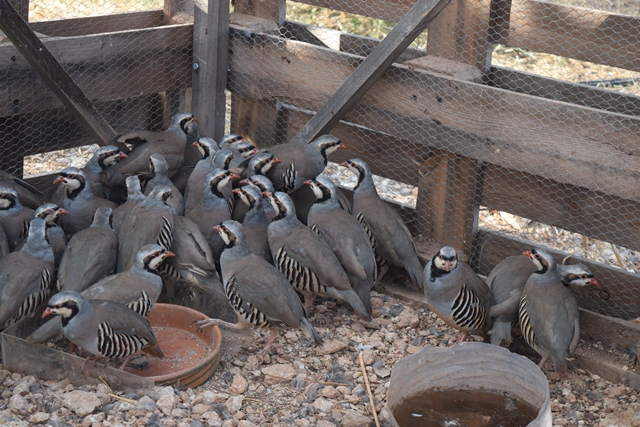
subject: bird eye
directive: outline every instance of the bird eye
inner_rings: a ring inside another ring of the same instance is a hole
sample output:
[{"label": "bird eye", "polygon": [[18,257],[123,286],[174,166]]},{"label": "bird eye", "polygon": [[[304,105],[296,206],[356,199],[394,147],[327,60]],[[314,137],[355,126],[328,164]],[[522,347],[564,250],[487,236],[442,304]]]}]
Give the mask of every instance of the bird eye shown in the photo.
[{"label": "bird eye", "polygon": [[589,277],[585,274],[581,274],[583,275],[580,275],[580,278],[585,279]]}]

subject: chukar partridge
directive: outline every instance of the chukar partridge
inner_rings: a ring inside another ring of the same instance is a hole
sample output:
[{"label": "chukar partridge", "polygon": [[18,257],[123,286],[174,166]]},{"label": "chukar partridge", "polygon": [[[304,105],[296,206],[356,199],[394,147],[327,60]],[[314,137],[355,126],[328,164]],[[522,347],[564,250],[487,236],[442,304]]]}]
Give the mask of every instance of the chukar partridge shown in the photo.
[{"label": "chukar partridge", "polygon": [[465,263],[459,260],[455,249],[445,245],[434,256],[424,269],[424,294],[430,309],[434,312],[448,325],[462,332],[457,343],[462,343],[470,332],[480,330],[486,334],[491,325],[491,318],[489,314],[490,307],[495,304],[491,291],[484,281]]},{"label": "chukar partridge", "polygon": [[125,358],[119,369],[123,369],[131,357],[140,351],[162,359],[164,355],[159,347],[154,333],[148,321],[144,318],[124,305],[110,301],[85,299],[81,294],[71,291],[67,291],[56,294],[50,299],[47,307],[42,316],[57,315],[61,316],[62,333],[66,338],[80,348],[95,356],[111,359],[118,358]]},{"label": "chukar partridge", "polygon": [[103,171],[101,175],[103,181],[111,187],[118,186],[124,186],[126,176],[136,174],[145,173],[148,169],[148,161],[150,154],[155,153],[163,155],[168,165],[168,174],[170,178],[182,166],[188,135],[196,125],[195,116],[189,113],[180,113],[175,116],[167,130],[158,132],[154,131],[133,131],[119,137],[117,142],[134,145],[127,158]]},{"label": "chukar partridge", "polygon": [[549,356],[552,360],[554,368],[562,377],[568,377],[566,358],[578,347],[580,335],[578,304],[570,289],[564,286],[562,282],[558,277],[556,264],[551,254],[540,248],[535,248],[523,253],[531,258],[536,266],[536,270],[528,279],[523,290],[519,305],[518,314],[521,329],[527,343],[543,357],[538,365],[541,369]]},{"label": "chukar partridge", "polygon": [[80,169],[73,167],[68,167],[60,171],[53,183],[64,186],[66,193],[62,205],[69,213],[63,217],[61,221],[63,227],[68,234],[72,235],[90,226],[92,222],[95,211],[100,207],[110,207],[113,211],[117,206],[115,203],[100,197],[95,196],[89,187],[84,174]]},{"label": "chukar partridge", "polygon": [[45,236],[45,221],[39,218],[35,218],[31,220],[27,239],[24,245],[19,251],[13,252],[0,259],[0,329],[3,329],[25,317],[31,316],[38,307],[47,300],[54,290],[54,254]]},{"label": "chukar partridge", "polygon": [[[526,255],[510,256],[498,263],[492,270],[487,278],[487,284],[491,289],[494,296],[495,304],[490,310],[490,314],[493,319],[492,327],[490,332],[492,344],[498,345],[502,344],[508,345],[512,342],[511,331],[512,323],[518,321],[518,306],[525,285],[528,279],[537,269],[535,263]],[[587,267],[581,264],[557,265],[558,278],[567,286],[599,286],[597,281]]]},{"label": "chukar partridge", "polygon": [[111,224],[112,209],[107,207],[101,207],[97,209],[91,226],[75,234],[68,243],[62,256],[57,273],[57,290],[80,292],[97,281],[115,272],[117,259],[117,235]]},{"label": "chukar partridge", "polygon": [[371,310],[370,293],[377,274],[375,256],[364,228],[358,221],[347,212],[342,209],[338,201],[336,186],[330,178],[323,176],[319,176],[315,180],[305,181],[311,188],[316,197],[316,201],[311,207],[308,217],[308,224],[313,230],[318,232],[326,240],[344,268],[351,284],[370,314]]},{"label": "chukar partridge", "polygon": [[408,274],[415,289],[424,287],[422,268],[411,233],[398,213],[390,206],[380,198],[375,187],[372,174],[367,164],[362,159],[352,159],[341,164],[357,175],[357,183],[354,189],[353,214],[361,220],[370,230],[377,254],[386,261],[380,268],[378,282],[382,279],[388,268],[388,264],[398,267],[403,267]]},{"label": "chukar partridge", "polygon": [[331,135],[323,135],[306,145],[295,143],[290,143],[278,145],[269,148],[269,152],[282,160],[268,171],[266,175],[271,179],[276,190],[290,193],[302,187],[305,180],[314,179],[322,173],[327,164],[329,155],[339,149],[347,149],[346,145],[342,144],[339,139]]},{"label": "chukar partridge", "polygon": [[17,192],[11,188],[7,187],[0,187],[0,225],[4,230],[10,251],[13,251],[23,238],[25,230],[25,224],[27,224],[34,218],[35,210],[22,205]]},{"label": "chukar partridge", "polygon": [[372,318],[350,283],[342,265],[327,243],[322,237],[300,222],[296,216],[293,203],[288,195],[282,192],[265,193],[277,214],[268,227],[268,239],[275,266],[288,278],[292,286],[305,297],[305,309],[309,312],[317,295],[330,297],[349,303],[358,316],[369,323]]},{"label": "chukar partridge", "polygon": [[126,178],[126,201],[113,210],[112,215],[113,213],[112,225],[115,231],[118,232],[122,224],[129,215],[132,209],[147,198],[142,191],[140,181],[137,175],[133,175]]},{"label": "chukar partridge", "polygon": [[[159,273],[163,267],[163,263],[168,257],[172,257],[173,253],[155,244],[141,248],[136,257],[136,262],[126,271],[105,277],[83,290],[80,294],[86,299],[94,299],[107,300],[128,306],[132,310],[141,315],[146,317],[155,304],[163,288],[163,283]],[[60,319],[53,319],[41,326],[26,338],[29,342],[40,343],[48,341],[60,332]]]},{"label": "chukar partridge", "polygon": [[163,156],[157,153],[152,153],[149,158],[149,167],[153,177],[148,181],[144,191],[144,194],[148,196],[155,187],[162,186],[170,187],[172,196],[168,201],[168,205],[172,207],[176,215],[184,215],[184,201],[183,196],[168,176],[168,165]]},{"label": "chukar partridge", "polygon": [[15,176],[4,171],[0,170],[0,188],[11,188],[17,195],[23,205],[32,209],[35,209],[46,201],[43,193],[42,192],[25,181]]},{"label": "chukar partridge", "polygon": [[201,153],[202,157],[195,166],[188,178],[183,196],[184,196],[184,211],[188,212],[200,202],[202,196],[203,186],[203,182],[209,172],[213,169],[212,164],[213,155],[219,150],[217,143],[211,138],[201,138],[192,144],[197,147]]},{"label": "chukar partridge", "polygon": [[268,229],[269,223],[263,207],[264,202],[262,194],[258,188],[252,185],[247,185],[240,188],[234,189],[234,193],[238,195],[243,204],[248,207],[242,223],[247,238],[247,242],[252,253],[256,254],[266,260],[267,262],[272,263],[272,257],[269,246],[268,239]]},{"label": "chukar partridge", "polygon": [[316,345],[320,345],[322,341],[305,314],[305,311],[296,293],[287,280],[275,267],[250,251],[242,225],[231,220],[214,227],[226,244],[220,260],[223,283],[229,301],[238,316],[238,323],[234,324],[217,319],[210,319],[197,322],[199,328],[215,325],[236,329],[245,329],[252,326],[269,329],[272,334],[260,354],[266,354],[273,343],[279,330],[283,330],[285,326],[292,328],[304,327],[310,335]]}]

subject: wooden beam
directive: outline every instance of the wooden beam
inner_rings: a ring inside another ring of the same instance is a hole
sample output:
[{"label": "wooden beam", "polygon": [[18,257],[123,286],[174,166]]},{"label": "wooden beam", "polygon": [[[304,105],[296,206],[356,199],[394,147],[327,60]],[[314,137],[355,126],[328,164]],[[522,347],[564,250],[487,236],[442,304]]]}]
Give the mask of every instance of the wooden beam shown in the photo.
[{"label": "wooden beam", "polygon": [[224,0],[197,0],[194,12],[193,78],[193,91],[192,110],[198,120],[198,129],[201,135],[210,137],[219,142],[225,132],[226,87],[227,83],[228,34],[229,22],[229,2]]},{"label": "wooden beam", "polygon": [[41,21],[29,23],[34,32],[43,34],[52,37],[73,37],[85,35],[138,29],[149,28],[161,25],[163,21],[163,10],[148,11],[127,13],[120,14],[96,16],[49,21]]},{"label": "wooden beam", "polygon": [[62,101],[65,105],[80,122],[88,133],[101,145],[108,145],[115,144],[117,135],[111,126],[104,120],[78,86],[69,76],[59,63],[47,49],[7,0],[0,0],[0,28],[43,79]]},{"label": "wooden beam", "polygon": [[506,44],[523,48],[536,52],[542,52],[636,71],[640,69],[640,46],[638,42],[640,23],[640,17],[616,14],[607,12],[540,1],[520,0],[513,0],[508,38]]},{"label": "wooden beam", "polygon": [[[136,88],[135,96],[140,96],[170,90],[184,89],[191,86],[191,68],[192,25],[181,25],[81,36],[70,38],[48,38],[44,40],[45,45],[54,56],[63,57],[71,77],[78,81],[81,89],[91,96],[93,102],[98,103],[118,99],[126,99],[132,96],[131,86]],[[0,47],[0,57],[12,58],[16,60],[0,63],[0,72],[7,83],[0,92],[0,117],[21,114],[31,114],[62,107],[62,101],[51,92],[13,45],[6,44]],[[125,42],[134,37],[138,43],[134,45]],[[127,64],[126,73],[122,69],[123,62]],[[89,62],[92,66],[86,67]]]},{"label": "wooden beam", "polygon": [[[482,187],[480,204],[491,209],[504,211],[553,226],[635,250],[640,250],[640,243],[637,238],[640,233],[640,223],[636,220],[640,215],[640,203],[546,179],[542,177],[483,162],[482,169]],[[419,232],[435,240],[437,229],[433,229],[438,217],[444,217],[444,204],[433,198],[437,194],[445,195],[447,191],[440,192],[429,190],[435,188],[433,181],[438,175],[437,169],[444,166],[442,182],[446,183],[446,162],[439,161],[440,151],[432,148],[417,151],[415,140],[404,139],[349,122],[341,121],[332,132],[348,145],[349,150],[341,150],[336,153],[340,161],[355,157],[364,158],[376,174],[419,188],[417,208],[420,219],[416,225]],[[281,108],[283,114],[284,140],[289,140],[309,119],[314,113],[283,104]],[[393,147],[393,155],[389,155],[387,147]]]},{"label": "wooden beam", "polygon": [[292,141],[304,144],[323,134],[328,133],[350,108],[357,103],[360,99],[386,71],[396,59],[441,11],[451,0],[418,0],[412,8],[384,39],[343,84]]},{"label": "wooden beam", "polygon": [[[593,109],[517,93],[451,78],[435,73],[394,65],[344,118],[354,123],[366,123],[368,127],[433,148],[451,151],[456,154],[628,199],[640,201],[640,152],[634,149],[640,129],[640,118]],[[250,41],[238,36],[232,36],[231,47],[234,53],[230,59],[231,83],[234,91],[259,99],[277,98],[283,102],[316,112],[337,89],[363,58],[319,47],[261,34]],[[261,56],[261,67],[253,66],[257,54]],[[241,33],[247,29],[231,30]],[[620,155],[627,159],[620,163]]]},{"label": "wooden beam", "polygon": [[[552,78],[492,65],[488,78],[487,85],[516,92],[608,111],[635,116],[640,116],[640,97],[576,83],[563,81]],[[323,29],[324,33],[334,31],[330,38],[340,38],[340,51],[360,56],[367,56],[379,44],[380,40],[341,32],[336,30]],[[398,58],[398,62],[408,66],[429,71],[437,72],[459,78],[456,74],[444,72],[436,67],[432,58],[425,57],[426,51],[409,48]],[[288,28],[293,27],[296,34],[305,33],[304,25],[297,23],[288,23]],[[306,38],[302,41],[322,46],[311,38]]]}]

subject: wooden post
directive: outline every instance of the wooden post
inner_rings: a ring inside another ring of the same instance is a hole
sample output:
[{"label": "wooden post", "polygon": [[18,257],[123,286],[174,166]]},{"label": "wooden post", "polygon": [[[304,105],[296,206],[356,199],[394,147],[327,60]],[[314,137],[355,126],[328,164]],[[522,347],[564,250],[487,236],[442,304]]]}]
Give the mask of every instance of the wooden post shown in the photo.
[{"label": "wooden post", "polygon": [[197,116],[199,133],[219,141],[224,134],[225,122],[226,94],[228,47],[229,19],[229,2],[224,0],[197,0],[194,11],[193,74],[192,111]]},{"label": "wooden post", "polygon": [[116,133],[106,120],[96,111],[91,102],[60,64],[7,0],[0,0],[0,28],[40,76],[68,109],[80,122],[92,138],[101,145],[110,145],[116,142]]},{"label": "wooden post", "polygon": [[469,260],[473,253],[474,243],[477,226],[477,220],[480,196],[479,196],[481,172],[480,166],[476,160],[449,153],[437,151],[423,163],[423,176],[420,180],[419,185],[417,207],[423,234],[441,245],[448,245],[463,251]]},{"label": "wooden post", "polygon": [[[254,99],[231,92],[231,131],[242,135],[248,139],[257,146],[262,148],[274,145],[276,141],[276,135],[277,101],[268,99]],[[238,0],[234,2],[235,14],[247,15],[267,20],[275,23],[277,27],[283,26],[286,18],[286,0]]]},{"label": "wooden post", "polygon": [[489,29],[491,10],[490,0],[452,0],[448,5],[429,26],[428,36],[427,51],[430,54],[476,66],[485,75],[489,72],[491,59],[491,44],[489,38]]}]

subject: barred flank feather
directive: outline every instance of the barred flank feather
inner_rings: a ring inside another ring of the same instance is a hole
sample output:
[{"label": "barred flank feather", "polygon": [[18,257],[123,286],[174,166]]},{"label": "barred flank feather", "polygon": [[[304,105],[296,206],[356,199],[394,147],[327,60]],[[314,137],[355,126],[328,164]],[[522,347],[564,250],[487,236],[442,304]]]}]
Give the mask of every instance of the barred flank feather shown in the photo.
[{"label": "barred flank feather", "polygon": [[243,301],[241,297],[237,292],[237,281],[236,276],[232,276],[225,285],[225,293],[233,309],[247,322],[259,327],[265,328],[269,328],[271,325],[264,314],[256,308],[249,302]]},{"label": "barred flank feather", "polygon": [[284,186],[283,191],[289,194],[295,187],[295,181],[297,173],[295,163],[292,163],[286,170],[282,175],[283,182]]},{"label": "barred flank feather", "polygon": [[172,225],[167,218],[163,216],[162,219],[164,223],[162,228],[158,236],[157,244],[161,246],[166,250],[170,250],[172,245],[173,237],[173,229]]},{"label": "barred flank feather", "polygon": [[470,291],[465,282],[460,292],[453,303],[451,316],[457,326],[470,331],[479,329],[485,324],[486,316],[486,310],[481,304],[479,298]]},{"label": "barred flank feather", "polygon": [[45,302],[50,297],[54,290],[55,286],[52,275],[47,268],[41,272],[40,285],[38,291],[35,293],[29,294],[22,303],[13,317],[6,321],[0,328],[3,329],[8,327],[22,319],[33,314],[37,308]]},{"label": "barred flank feather", "polygon": [[147,317],[152,308],[152,303],[148,295],[145,291],[141,291],[141,297],[137,300],[130,303],[126,306],[134,311],[144,317]]},{"label": "barred flank feather", "polygon": [[387,260],[378,254],[378,245],[377,241],[370,228],[366,223],[364,215],[361,211],[356,216],[356,218],[364,228],[369,240],[375,256],[375,260],[378,267],[382,267],[387,265]]},{"label": "barred flank feather", "polygon": [[303,266],[297,261],[289,256],[283,246],[275,255],[274,260],[276,267],[284,274],[295,289],[302,292],[321,293],[319,294],[326,293],[326,286],[321,284],[317,276],[308,268]]},{"label": "barred flank feather", "polygon": [[521,330],[524,337],[527,342],[534,350],[539,351],[535,343],[535,335],[531,325],[530,317],[527,311],[527,302],[526,295],[523,295],[520,300],[518,309],[518,313],[520,325]]},{"label": "barred flank feather", "polygon": [[146,339],[135,335],[130,335],[123,333],[114,332],[107,322],[101,322],[98,327],[98,350],[101,356],[108,358],[125,358],[135,353],[143,347],[144,347],[150,342]]}]

